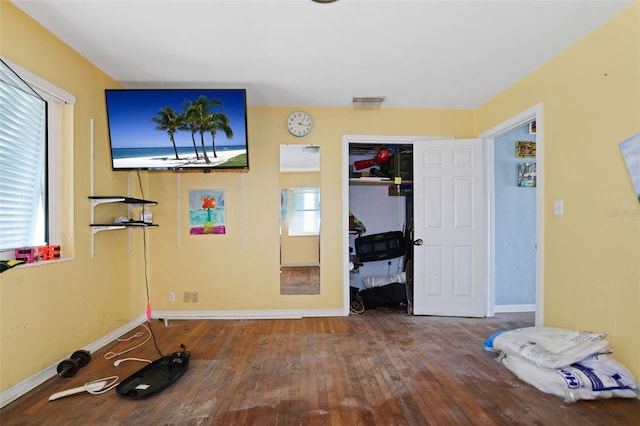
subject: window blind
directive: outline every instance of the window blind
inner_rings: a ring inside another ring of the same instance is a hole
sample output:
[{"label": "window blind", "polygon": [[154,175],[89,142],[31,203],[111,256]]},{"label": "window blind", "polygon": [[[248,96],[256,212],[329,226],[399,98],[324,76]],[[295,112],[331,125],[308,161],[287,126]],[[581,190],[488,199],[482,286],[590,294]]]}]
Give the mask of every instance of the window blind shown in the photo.
[{"label": "window blind", "polygon": [[46,194],[47,103],[0,59],[0,250],[25,246],[41,245],[46,243],[46,230],[40,225],[44,220],[47,203]]}]

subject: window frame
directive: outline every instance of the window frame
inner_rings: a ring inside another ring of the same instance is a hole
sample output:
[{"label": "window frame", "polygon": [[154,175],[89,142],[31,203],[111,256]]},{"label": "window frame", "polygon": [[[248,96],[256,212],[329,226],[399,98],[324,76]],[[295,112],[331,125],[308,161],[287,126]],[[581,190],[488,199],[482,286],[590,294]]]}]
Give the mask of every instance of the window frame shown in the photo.
[{"label": "window frame", "polygon": [[[287,208],[288,228],[288,235],[291,237],[318,236],[320,235],[321,218],[320,211],[320,188],[315,186],[310,187],[292,187],[288,188],[288,204]],[[317,231],[307,232],[298,232],[295,228],[296,223],[294,219],[294,213],[299,211],[312,211],[316,213],[317,227]],[[298,210],[294,208],[294,200],[293,202],[294,195],[299,193],[313,193],[317,194],[318,201],[317,204],[317,209],[308,209]]]},{"label": "window frame", "polygon": [[[76,99],[74,95],[62,89],[36,74],[7,58],[0,55],[1,60],[9,67],[47,102],[47,149],[45,154],[47,175],[45,179],[47,186],[47,216],[48,238],[47,245],[55,244],[60,245],[64,256],[68,256],[72,248],[64,245],[72,246],[70,227],[73,223],[63,223],[63,210],[65,203],[71,205],[72,192],[70,188],[65,188],[63,182],[63,161],[62,154],[66,147],[70,147],[72,140],[70,130],[70,123],[72,123],[73,109]],[[0,258],[7,259],[15,259],[14,252],[15,248],[0,250]],[[68,170],[69,176],[67,177],[71,183],[72,170]],[[73,164],[67,164],[68,169]],[[67,216],[72,217],[72,213]]]}]

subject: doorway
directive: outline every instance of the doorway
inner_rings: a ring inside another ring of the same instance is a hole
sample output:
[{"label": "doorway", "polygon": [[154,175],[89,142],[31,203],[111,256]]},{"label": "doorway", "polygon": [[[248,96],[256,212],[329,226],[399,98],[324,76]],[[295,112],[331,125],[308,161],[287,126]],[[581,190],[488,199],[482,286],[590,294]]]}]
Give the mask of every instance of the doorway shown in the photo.
[{"label": "doorway", "polygon": [[535,147],[536,134],[530,132],[531,123],[527,123],[494,138],[494,204],[495,220],[494,227],[495,257],[495,313],[535,312],[535,213],[535,190],[537,182]]},{"label": "doorway", "polygon": [[488,245],[489,249],[488,260],[488,316],[493,316],[495,312],[496,288],[496,210],[495,187],[496,165],[494,160],[495,152],[495,139],[521,126],[535,123],[536,148],[536,182],[535,191],[535,308],[535,326],[541,326],[543,321],[543,303],[542,296],[543,292],[544,246],[544,142],[542,104],[538,104],[480,134],[486,149],[487,191],[489,213],[488,224]]},{"label": "doorway", "polygon": [[349,286],[353,292],[353,296],[360,300],[366,309],[392,308],[410,311],[407,277],[412,275],[408,263],[412,252],[409,248],[409,242],[413,220],[412,174],[413,164],[413,144],[389,142],[384,143],[358,142],[349,144],[349,197],[349,253],[350,257]]}]

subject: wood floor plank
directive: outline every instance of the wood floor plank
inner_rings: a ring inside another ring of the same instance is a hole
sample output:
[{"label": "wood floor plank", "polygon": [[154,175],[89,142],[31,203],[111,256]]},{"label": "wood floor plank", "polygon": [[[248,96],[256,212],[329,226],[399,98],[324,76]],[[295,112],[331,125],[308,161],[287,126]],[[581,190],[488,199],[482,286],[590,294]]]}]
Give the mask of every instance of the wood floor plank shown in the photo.
[{"label": "wood floor plank", "polygon": [[[117,375],[123,379],[144,366],[136,361],[124,362],[117,368],[103,356],[110,351],[121,353],[136,345],[139,339],[113,342],[92,355],[92,361],[72,378],[55,377],[0,410],[0,424],[5,425],[269,425],[614,425],[640,425],[640,399],[617,399],[566,403],[559,398],[541,392],[518,379],[495,360],[496,355],[482,349],[483,340],[496,330],[526,327],[533,324],[533,315],[529,313],[503,314],[481,319],[410,316],[404,310],[380,309],[346,317],[264,320],[169,320],[167,327],[161,320],[150,323],[158,346],[164,354],[179,350],[182,342],[191,353],[189,372],[176,383],[160,393],[145,400],[127,400],[112,391],[102,395],[79,394],[48,403],[49,394],[103,377]],[[159,355],[151,340],[141,347],[120,356],[157,359]]]}]

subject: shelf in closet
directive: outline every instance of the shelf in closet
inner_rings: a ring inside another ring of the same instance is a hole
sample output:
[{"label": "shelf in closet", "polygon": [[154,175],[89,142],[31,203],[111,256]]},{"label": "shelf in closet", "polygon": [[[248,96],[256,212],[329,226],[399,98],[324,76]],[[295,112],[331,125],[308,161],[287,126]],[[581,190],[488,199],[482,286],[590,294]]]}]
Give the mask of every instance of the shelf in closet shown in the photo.
[{"label": "shelf in closet", "polygon": [[[395,180],[390,178],[372,177],[362,177],[358,178],[349,178],[349,184],[354,185],[368,185],[383,186],[396,185]],[[412,181],[406,180],[402,180],[402,184],[412,184]]]}]

